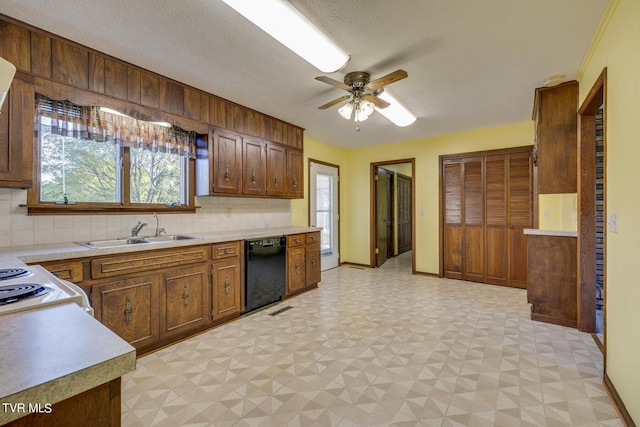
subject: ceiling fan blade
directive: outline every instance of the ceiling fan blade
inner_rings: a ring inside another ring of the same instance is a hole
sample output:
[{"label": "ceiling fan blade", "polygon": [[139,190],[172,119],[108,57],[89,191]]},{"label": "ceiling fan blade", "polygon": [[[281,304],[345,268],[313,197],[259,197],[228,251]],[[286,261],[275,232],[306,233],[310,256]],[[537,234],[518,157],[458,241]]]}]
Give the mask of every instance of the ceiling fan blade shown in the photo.
[{"label": "ceiling fan blade", "polygon": [[368,83],[365,88],[372,91],[395,82],[405,78],[409,75],[405,70],[398,70]]},{"label": "ceiling fan blade", "polygon": [[317,108],[320,109],[326,109],[339,103],[351,97],[351,95],[344,95]]},{"label": "ceiling fan blade", "polygon": [[363,97],[363,98],[368,101],[372,102],[376,107],[384,109],[390,105],[387,101],[383,100],[372,94],[368,94]]},{"label": "ceiling fan blade", "polygon": [[343,83],[329,77],[325,76],[319,76],[314,78],[317,80],[333,86],[349,91],[351,91],[351,87]]}]

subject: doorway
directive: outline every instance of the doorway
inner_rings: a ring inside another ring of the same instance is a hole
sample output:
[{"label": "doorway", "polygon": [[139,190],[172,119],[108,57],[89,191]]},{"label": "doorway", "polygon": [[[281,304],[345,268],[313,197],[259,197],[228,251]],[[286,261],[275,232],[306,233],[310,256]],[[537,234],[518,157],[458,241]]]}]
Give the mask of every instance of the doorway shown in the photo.
[{"label": "doorway", "polygon": [[578,149],[578,156],[580,163],[580,172],[578,176],[579,223],[578,242],[579,251],[578,270],[579,296],[578,301],[578,327],[581,331],[593,333],[604,351],[606,332],[606,252],[605,248],[606,228],[606,169],[606,71],[606,67],[597,80],[578,111],[579,144]]},{"label": "doorway", "polygon": [[310,226],[322,227],[320,244],[321,262],[321,271],[337,267],[339,263],[339,167],[334,165],[309,159],[309,204]]},{"label": "doorway", "polygon": [[371,163],[371,244],[370,267],[380,267],[389,259],[402,254],[408,264],[410,256],[413,274],[415,271],[415,260],[414,245],[415,235],[414,218],[415,170],[414,159],[403,159],[390,161]]}]

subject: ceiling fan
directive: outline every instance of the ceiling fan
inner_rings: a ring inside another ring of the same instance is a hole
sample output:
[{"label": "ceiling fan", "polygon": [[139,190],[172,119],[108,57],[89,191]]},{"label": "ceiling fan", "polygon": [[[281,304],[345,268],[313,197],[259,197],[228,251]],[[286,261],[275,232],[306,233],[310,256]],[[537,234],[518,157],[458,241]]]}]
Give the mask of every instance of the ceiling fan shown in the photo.
[{"label": "ceiling fan", "polygon": [[383,109],[390,105],[387,101],[380,99],[377,95],[382,92],[384,87],[390,84],[403,79],[408,76],[407,72],[403,70],[397,70],[391,73],[372,81],[370,79],[370,73],[363,71],[356,71],[348,73],[344,78],[344,83],[338,81],[326,76],[319,76],[314,79],[339,88],[348,91],[349,95],[344,95],[317,108],[326,109],[342,102],[348,99],[352,99],[348,103],[342,106],[338,111],[343,118],[349,120],[355,111],[356,131],[360,131],[359,122],[366,120],[376,107]]}]

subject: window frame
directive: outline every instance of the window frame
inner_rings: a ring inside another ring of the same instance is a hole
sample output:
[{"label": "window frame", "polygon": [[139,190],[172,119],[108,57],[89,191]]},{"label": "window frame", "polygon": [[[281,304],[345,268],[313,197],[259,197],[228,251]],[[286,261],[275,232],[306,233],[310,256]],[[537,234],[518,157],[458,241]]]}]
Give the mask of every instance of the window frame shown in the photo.
[{"label": "window frame", "polygon": [[[61,204],[51,201],[40,201],[40,147],[39,134],[40,130],[34,127],[33,132],[33,173],[34,177],[33,186],[27,190],[27,205],[28,215],[65,215],[106,214],[175,213],[195,213],[197,208],[195,204],[195,158],[182,159],[186,163],[184,168],[185,182],[185,203],[177,206],[169,206],[165,204],[131,203],[130,198],[130,176],[129,172],[130,154],[128,147],[122,147],[123,151],[122,155],[123,163],[120,172],[121,176],[123,201],[111,203],[99,202],[76,202],[72,204]],[[68,99],[75,103],[87,105],[98,105],[108,107],[118,111],[126,111],[128,115],[147,121],[162,121],[172,123],[184,128],[192,129],[198,133],[206,133],[207,125],[196,121],[172,114],[123,101],[119,101],[91,92],[75,88],[61,87],[49,91],[51,82],[47,82],[47,88],[40,84],[40,79],[36,79],[36,92],[53,99]]]}]

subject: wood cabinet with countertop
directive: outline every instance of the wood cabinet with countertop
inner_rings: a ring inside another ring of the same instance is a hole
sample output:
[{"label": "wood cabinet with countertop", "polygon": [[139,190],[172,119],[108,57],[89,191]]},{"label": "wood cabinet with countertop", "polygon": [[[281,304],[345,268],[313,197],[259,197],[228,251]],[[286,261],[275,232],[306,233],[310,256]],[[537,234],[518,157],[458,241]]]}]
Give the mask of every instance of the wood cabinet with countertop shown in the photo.
[{"label": "wood cabinet with countertop", "polygon": [[546,232],[542,230],[526,230],[528,267],[527,280],[527,300],[531,305],[531,319],[575,328],[577,324],[577,242],[576,232]]},{"label": "wood cabinet with countertop", "polygon": [[287,283],[286,288],[285,298],[311,289],[315,288],[320,281],[321,277],[320,268],[320,232],[311,232],[302,234],[294,234],[287,237],[286,270]]}]

